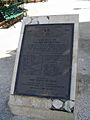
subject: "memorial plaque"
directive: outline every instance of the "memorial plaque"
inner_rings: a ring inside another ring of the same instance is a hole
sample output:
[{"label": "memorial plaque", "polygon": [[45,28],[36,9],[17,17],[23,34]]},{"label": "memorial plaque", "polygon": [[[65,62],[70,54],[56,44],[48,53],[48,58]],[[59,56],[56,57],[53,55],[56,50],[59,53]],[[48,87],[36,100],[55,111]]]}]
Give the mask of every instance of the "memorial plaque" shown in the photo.
[{"label": "memorial plaque", "polygon": [[76,91],[76,84],[79,84],[76,80],[77,76],[77,72],[78,40],[78,28],[79,16],[77,15],[68,14],[64,15],[57,15],[39,16],[25,17],[23,20],[23,25],[22,23],[20,38],[16,56],[15,64],[13,74],[9,104],[8,102],[10,109],[11,110],[13,114],[20,115],[24,115],[28,117],[37,119],[54,120],[60,120],[60,118],[67,120],[74,120],[74,116],[75,98],[78,91],[77,89]]},{"label": "memorial plaque", "polygon": [[60,23],[58,24],[43,24],[29,25],[25,25],[25,27],[22,42],[20,54],[18,66],[17,70],[16,81],[15,87],[14,94],[19,95],[34,96],[51,98],[70,99],[70,90],[71,82],[72,62],[73,46],[73,42],[74,24],[72,23]]}]

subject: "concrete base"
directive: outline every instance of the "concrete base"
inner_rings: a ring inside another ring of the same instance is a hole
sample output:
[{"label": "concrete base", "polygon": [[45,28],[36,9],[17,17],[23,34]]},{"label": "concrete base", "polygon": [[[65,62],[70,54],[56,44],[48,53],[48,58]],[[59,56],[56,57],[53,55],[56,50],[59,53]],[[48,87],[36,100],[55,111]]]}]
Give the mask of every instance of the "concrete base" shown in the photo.
[{"label": "concrete base", "polygon": [[[30,104],[30,99],[31,99],[30,97],[26,97],[27,101],[25,103],[25,99],[22,99],[24,98],[20,96],[20,99],[19,96],[10,95],[9,105],[12,113],[18,115],[24,115],[31,118],[31,119],[33,118],[37,120],[74,120],[74,116],[73,113],[64,112],[60,111],[50,110],[46,108],[46,109],[36,107],[38,108],[33,107],[35,106],[31,107],[30,106],[29,102]],[[42,103],[41,101],[41,105],[42,107]]]},{"label": "concrete base", "polygon": [[[57,16],[54,15],[50,16],[39,16],[29,17],[25,18],[22,25],[22,29],[21,32],[19,45],[17,53],[15,65],[14,70],[12,83],[11,88],[11,93],[9,101],[9,105],[13,114],[20,115],[24,115],[29,117],[32,118],[44,120],[74,120],[74,116],[72,112],[72,111],[74,107],[75,95],[76,87],[76,83],[77,65],[77,59],[78,41],[78,15],[59,15]],[[14,94],[16,79],[18,67],[20,53],[23,37],[25,25],[45,24],[60,24],[67,23],[73,23],[74,25],[74,34],[73,43],[74,41],[73,48],[72,65],[71,79],[70,92],[70,99],[68,100],[63,100],[65,101],[59,100],[59,104],[57,103],[55,103],[57,107],[54,106],[52,101],[51,99],[35,97],[28,96],[30,97],[15,95],[15,92]],[[53,107],[60,110],[59,111],[53,110],[50,109]],[[60,109],[68,111],[69,112],[61,112]],[[59,106],[61,106],[60,108],[56,108]],[[61,104],[62,102],[62,106]],[[69,113],[70,112],[72,113]]]}]

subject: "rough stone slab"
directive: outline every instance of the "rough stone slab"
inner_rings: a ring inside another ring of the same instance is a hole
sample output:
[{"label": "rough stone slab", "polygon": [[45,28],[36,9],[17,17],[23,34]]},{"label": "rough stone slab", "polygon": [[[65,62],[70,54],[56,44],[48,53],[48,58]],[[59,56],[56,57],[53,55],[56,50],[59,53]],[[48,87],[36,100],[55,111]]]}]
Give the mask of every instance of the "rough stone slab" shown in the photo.
[{"label": "rough stone slab", "polygon": [[9,103],[12,105],[21,106],[30,107],[42,109],[50,109],[52,105],[52,103],[51,99],[42,98],[42,99],[37,97],[33,97],[21,96],[14,95],[10,95],[10,98]]},{"label": "rough stone slab", "polygon": [[74,115],[71,113],[63,112],[59,111],[55,111],[42,109],[31,108],[31,107],[20,106],[13,104],[9,104],[10,107],[12,112],[13,113],[17,115],[24,115],[31,118],[32,119],[33,118],[37,120],[37,119],[42,120],[74,120]]}]

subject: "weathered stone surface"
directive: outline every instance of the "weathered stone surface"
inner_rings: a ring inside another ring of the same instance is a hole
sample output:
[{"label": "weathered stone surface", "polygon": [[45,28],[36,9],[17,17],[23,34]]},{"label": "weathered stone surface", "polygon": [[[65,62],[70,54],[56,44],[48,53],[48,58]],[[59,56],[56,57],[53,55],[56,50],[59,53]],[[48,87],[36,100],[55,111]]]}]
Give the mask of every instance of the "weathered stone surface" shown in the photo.
[{"label": "weathered stone surface", "polygon": [[32,97],[20,96],[14,95],[10,95],[9,106],[11,104],[12,105],[23,106],[35,108],[44,109],[50,109],[52,105],[52,103],[51,99],[43,98],[42,99],[37,97]]},{"label": "weathered stone surface", "polygon": [[11,110],[14,114],[20,115],[24,115],[31,118],[34,118],[35,120],[39,119],[40,120],[74,120],[74,115],[71,113],[62,112],[58,111],[47,110],[43,109],[38,109],[22,106],[23,107],[19,106],[13,105],[10,104]]},{"label": "weathered stone surface", "polygon": [[[16,96],[12,95],[14,94],[15,81],[17,69],[17,66],[19,58],[20,53],[20,49],[19,47],[17,54],[18,52],[17,57],[16,64],[14,72],[13,80],[12,84],[11,95],[9,103],[11,110],[14,114],[23,115],[30,116],[28,117],[47,120],[73,120],[74,118],[73,113],[62,112],[60,111],[50,110],[50,109],[52,105],[52,101],[49,99],[45,99],[41,98],[43,100],[40,100],[40,98],[26,97],[24,96]],[[71,100],[75,100],[75,96],[76,82],[77,63],[77,57],[78,41],[78,16],[76,15],[62,15],[61,17],[59,16],[49,16],[35,17],[27,18],[22,27],[22,29],[21,33],[19,46],[21,47],[21,43],[23,35],[24,27],[27,24],[48,24],[65,23],[77,23],[75,24],[74,37],[74,41],[73,52],[72,69],[71,81],[70,98]],[[46,23],[46,19],[47,19],[47,23]],[[67,53],[68,52],[64,53],[67,54]],[[43,21],[42,19],[43,17]]]}]

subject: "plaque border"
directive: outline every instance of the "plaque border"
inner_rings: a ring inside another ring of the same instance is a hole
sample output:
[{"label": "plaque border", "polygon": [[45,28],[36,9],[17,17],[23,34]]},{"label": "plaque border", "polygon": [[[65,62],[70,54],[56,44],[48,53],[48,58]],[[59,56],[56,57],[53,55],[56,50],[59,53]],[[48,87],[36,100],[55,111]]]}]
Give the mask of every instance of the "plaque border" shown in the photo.
[{"label": "plaque border", "polygon": [[34,24],[58,24],[73,23],[74,25],[74,31],[73,36],[74,34],[73,43],[73,49],[72,60],[72,64],[71,79],[70,94],[70,100],[75,100],[76,86],[77,70],[77,63],[78,53],[77,55],[78,51],[78,22],[79,22],[78,18],[79,18],[77,14],[73,14],[75,15],[59,15],[43,16],[39,16],[29,17],[25,17],[23,21],[22,28],[21,26],[20,38],[17,51],[15,63],[13,74],[11,88],[11,95],[14,95],[14,91],[15,87],[16,79],[18,66],[20,53],[21,49],[22,41],[25,25]]}]

